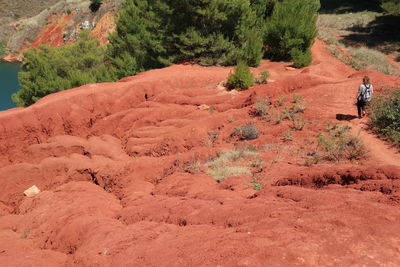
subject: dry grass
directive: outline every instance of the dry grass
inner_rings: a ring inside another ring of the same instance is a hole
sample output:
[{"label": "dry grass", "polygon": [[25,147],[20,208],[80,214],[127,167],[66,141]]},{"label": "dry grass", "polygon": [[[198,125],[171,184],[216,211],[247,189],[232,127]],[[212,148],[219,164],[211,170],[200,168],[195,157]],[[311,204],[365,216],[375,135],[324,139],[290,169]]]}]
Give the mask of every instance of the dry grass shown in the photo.
[{"label": "dry grass", "polygon": [[400,76],[400,72],[393,67],[388,61],[384,54],[376,50],[371,49],[364,47],[363,47],[352,50],[350,53],[355,62],[360,66],[360,69],[370,69],[378,71],[384,73],[384,74]]},{"label": "dry grass", "polygon": [[211,160],[206,164],[208,168],[206,171],[206,173],[213,177],[217,182],[222,181],[229,177],[238,176],[246,174],[251,175],[252,171],[251,167],[261,168],[263,163],[259,160],[261,156],[256,152],[251,151],[243,149],[238,149],[240,150],[226,151],[222,152],[215,158]]}]

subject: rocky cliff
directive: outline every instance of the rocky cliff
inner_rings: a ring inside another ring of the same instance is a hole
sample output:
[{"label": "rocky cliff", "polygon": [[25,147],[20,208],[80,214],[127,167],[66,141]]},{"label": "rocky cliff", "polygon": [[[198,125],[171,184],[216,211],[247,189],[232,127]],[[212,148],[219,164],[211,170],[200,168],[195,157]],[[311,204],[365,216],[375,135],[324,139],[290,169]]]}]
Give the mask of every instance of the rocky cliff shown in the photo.
[{"label": "rocky cliff", "polygon": [[5,59],[12,60],[19,60],[24,50],[28,48],[36,47],[42,44],[48,44],[53,47],[63,45],[77,40],[79,33],[82,29],[88,29],[102,41],[103,45],[107,40],[108,33],[113,30],[115,26],[114,20],[123,0],[109,1],[104,1],[99,10],[92,12],[90,8],[90,1],[72,0],[63,1],[51,0],[41,1],[37,0],[27,1],[18,1],[0,0],[0,41],[5,47],[9,54]]}]

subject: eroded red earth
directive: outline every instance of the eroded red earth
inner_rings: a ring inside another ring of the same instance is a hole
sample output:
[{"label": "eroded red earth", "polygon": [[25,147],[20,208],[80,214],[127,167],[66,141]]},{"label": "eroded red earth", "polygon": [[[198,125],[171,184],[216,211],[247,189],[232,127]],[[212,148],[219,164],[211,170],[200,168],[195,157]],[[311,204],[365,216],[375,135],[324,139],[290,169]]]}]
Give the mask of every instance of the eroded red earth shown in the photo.
[{"label": "eroded red earth", "polygon": [[[298,70],[285,69],[289,64],[265,62],[255,71],[270,70],[272,83],[256,86],[244,92],[228,92],[220,85],[231,70],[224,68],[177,65],[165,69],[149,71],[114,83],[89,85],[48,96],[29,108],[0,112],[0,266],[318,266],[396,266],[400,265],[400,157],[396,150],[366,130],[366,119],[341,122],[352,127],[355,133],[361,131],[361,136],[370,152],[366,160],[321,163],[309,167],[302,165],[301,151],[307,148],[308,141],[316,138],[324,130],[327,119],[336,122],[336,114],[355,115],[354,98],[356,89],[364,74],[370,75],[377,91],[386,86],[399,85],[399,79],[371,71],[357,72],[332,57],[319,40],[313,47],[313,66]],[[252,187],[250,175],[229,178],[219,184],[200,168],[200,172],[191,171],[190,167],[196,162],[205,163],[220,151],[250,146],[258,147],[267,166],[255,175],[264,188],[258,191]],[[296,131],[292,141],[282,142],[283,133],[291,126],[289,120],[276,125],[249,115],[256,100],[267,96],[274,101],[284,94],[290,100],[293,93],[302,95],[307,106],[304,116],[307,122],[303,131]],[[252,121],[260,129],[260,137],[252,141],[240,141],[231,135],[235,127]],[[43,192],[32,198],[25,197],[23,191],[33,185],[38,186]]]}]

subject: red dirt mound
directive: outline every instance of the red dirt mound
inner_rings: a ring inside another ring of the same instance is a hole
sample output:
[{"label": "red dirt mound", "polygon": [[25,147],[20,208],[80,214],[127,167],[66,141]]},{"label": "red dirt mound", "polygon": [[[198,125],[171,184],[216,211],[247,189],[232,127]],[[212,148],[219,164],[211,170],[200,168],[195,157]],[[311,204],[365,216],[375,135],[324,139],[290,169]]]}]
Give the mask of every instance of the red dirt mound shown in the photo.
[{"label": "red dirt mound", "polygon": [[[270,70],[272,83],[256,86],[244,92],[228,92],[221,85],[231,69],[223,68],[176,65],[165,69],[149,71],[114,83],[88,85],[47,96],[29,108],[0,111],[0,266],[239,266],[382,265],[399,266],[400,224],[400,157],[396,150],[366,130],[366,120],[335,121],[338,114],[351,118],[356,113],[352,102],[361,77],[368,73],[378,91],[384,86],[399,84],[399,79],[372,71],[356,72],[333,57],[318,40],[313,47],[313,66],[298,70],[287,68],[290,64],[265,62],[252,72]],[[369,151],[369,157],[361,160],[326,162],[307,167],[303,156],[325,129],[327,120],[351,126],[355,133],[361,130],[361,137]],[[292,106],[292,93],[301,94],[307,107],[304,113],[305,126],[302,131],[291,130],[292,121],[275,122],[250,115],[259,99],[266,97],[278,106]],[[242,142],[234,133],[236,128],[250,123],[258,129],[259,138]],[[233,164],[244,172],[228,175],[224,181],[217,182],[208,174],[213,167],[216,173],[222,173]],[[42,192],[31,198],[24,196],[23,191],[35,184]]]}]

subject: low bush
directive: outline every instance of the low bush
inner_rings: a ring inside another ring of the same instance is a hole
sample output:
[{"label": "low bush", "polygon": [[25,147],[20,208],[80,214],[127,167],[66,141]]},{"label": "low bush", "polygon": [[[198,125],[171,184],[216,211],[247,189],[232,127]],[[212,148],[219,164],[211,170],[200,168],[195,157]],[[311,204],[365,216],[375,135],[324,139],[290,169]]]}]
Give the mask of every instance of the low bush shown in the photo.
[{"label": "low bush", "polygon": [[302,116],[294,116],[292,120],[292,124],[291,128],[298,131],[304,130],[302,129],[305,127],[306,123],[305,118]]},{"label": "low bush", "polygon": [[360,159],[366,155],[366,149],[361,139],[350,134],[350,127],[341,125],[335,125],[332,127],[327,129],[328,134],[321,134],[318,138],[318,147],[319,151],[316,156],[321,160],[332,161],[338,161],[341,159],[347,159],[349,160]]},{"label": "low bush", "polygon": [[262,99],[257,101],[255,104],[254,111],[254,115],[256,116],[260,116],[260,117],[264,116],[268,114],[271,107],[271,104],[267,98],[266,99]]},{"label": "low bush", "polygon": [[252,86],[254,83],[254,77],[250,70],[250,69],[247,64],[243,62],[239,62],[236,67],[234,71],[234,74],[230,74],[228,78],[227,85],[229,89],[245,90]]},{"label": "low bush", "polygon": [[250,122],[248,124],[236,127],[232,135],[235,136],[239,137],[240,140],[250,140],[257,139],[259,135],[259,131],[258,130],[254,124]]},{"label": "low bush", "polygon": [[385,92],[384,94],[376,96],[372,101],[370,107],[369,116],[371,123],[373,129],[387,138],[396,145],[400,146],[400,88],[392,88],[389,92]]},{"label": "low bush", "polygon": [[267,71],[262,71],[259,76],[255,79],[255,83],[258,84],[264,84],[268,83],[268,78],[270,77],[270,73]]},{"label": "low bush", "polygon": [[206,171],[206,173],[213,177],[218,182],[225,180],[227,178],[234,176],[238,176],[246,174],[251,175],[252,173],[250,168],[250,164],[245,160],[254,159],[259,157],[258,153],[242,149],[237,150],[221,152],[218,156],[207,163],[208,168]]},{"label": "low bush", "polygon": [[293,66],[296,68],[300,68],[311,65],[312,60],[312,56],[310,48],[305,51],[302,51],[296,48],[295,48],[291,50],[290,54],[293,62]]}]

